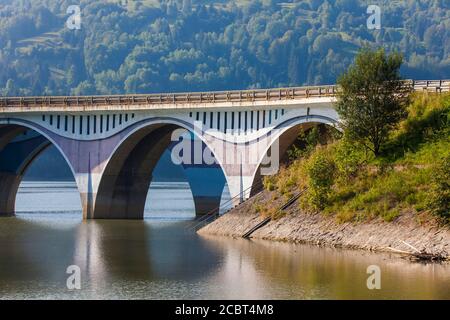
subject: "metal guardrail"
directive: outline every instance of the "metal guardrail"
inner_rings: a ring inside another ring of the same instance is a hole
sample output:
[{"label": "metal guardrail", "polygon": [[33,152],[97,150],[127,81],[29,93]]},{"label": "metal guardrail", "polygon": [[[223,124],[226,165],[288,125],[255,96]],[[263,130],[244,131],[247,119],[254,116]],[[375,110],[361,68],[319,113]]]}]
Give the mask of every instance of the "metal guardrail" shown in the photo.
[{"label": "metal guardrail", "polygon": [[[338,86],[334,85],[326,85],[324,86],[314,86],[271,89],[240,90],[228,91],[202,92],[179,93],[126,95],[94,96],[53,96],[19,97],[4,97],[0,98],[0,108],[17,107],[72,107],[70,108],[93,106],[153,105],[170,104],[201,104],[233,102],[274,101],[300,99],[318,97],[334,97],[338,92]],[[436,92],[438,93],[450,91],[450,80],[405,80],[405,89],[417,91]]]},{"label": "metal guardrail", "polygon": [[[241,204],[263,191],[263,182],[264,181],[260,180],[253,185],[242,191],[237,195],[231,198],[226,201],[199,218],[195,219],[192,224],[188,225],[188,229],[197,230],[205,225],[210,223],[221,216],[226,214],[234,208],[233,204],[235,200],[242,198],[251,191],[255,193],[251,197],[239,203]],[[220,210],[225,208],[229,207],[226,212],[220,213]]]}]

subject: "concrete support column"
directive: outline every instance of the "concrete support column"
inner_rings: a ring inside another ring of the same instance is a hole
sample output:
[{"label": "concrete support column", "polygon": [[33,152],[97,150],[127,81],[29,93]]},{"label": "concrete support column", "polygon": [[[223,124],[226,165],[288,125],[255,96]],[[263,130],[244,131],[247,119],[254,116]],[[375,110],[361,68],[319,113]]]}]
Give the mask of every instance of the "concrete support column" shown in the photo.
[{"label": "concrete support column", "polygon": [[228,184],[230,195],[233,200],[232,201],[233,206],[237,206],[245,200],[249,198],[251,193],[252,181],[253,181],[252,176],[247,176],[229,175],[227,181],[228,179]]},{"label": "concrete support column", "polygon": [[[254,183],[256,177],[260,180],[259,174],[275,173],[278,169],[279,165],[278,140],[271,141],[273,136],[269,135],[262,138],[248,142],[239,142],[235,143],[222,141],[212,137],[208,138],[208,144],[219,162],[220,162],[225,174],[231,196],[233,200],[233,205],[237,205],[252,196],[259,186]],[[268,168],[261,170],[261,163],[271,146],[275,147],[270,153],[269,161],[265,164]]]},{"label": "concrete support column", "polygon": [[0,217],[14,216],[15,212],[15,203],[17,192],[23,176],[15,174],[14,173],[0,172]]},{"label": "concrete support column", "polygon": [[[108,185],[110,177],[102,175],[108,163],[114,150],[119,143],[121,138],[120,136],[114,136],[106,139],[86,141],[87,140],[74,140],[60,137],[56,137],[55,140],[71,167],[74,174],[80,196],[83,215],[83,219],[91,219],[95,218],[96,207],[97,203],[100,183],[104,183]],[[112,196],[107,199],[112,199]]]},{"label": "concrete support column", "polygon": [[82,210],[83,219],[89,219],[93,217],[94,208],[97,195],[96,189],[94,189],[94,185],[93,180],[96,179],[92,177],[92,173],[77,173],[75,178],[78,189],[80,194],[80,198]]},{"label": "concrete support column", "polygon": [[196,216],[199,217],[209,213],[211,214],[219,212],[219,207],[220,205],[224,187],[226,182],[223,172],[220,166],[198,165],[183,165],[185,175],[189,183],[195,206]]}]

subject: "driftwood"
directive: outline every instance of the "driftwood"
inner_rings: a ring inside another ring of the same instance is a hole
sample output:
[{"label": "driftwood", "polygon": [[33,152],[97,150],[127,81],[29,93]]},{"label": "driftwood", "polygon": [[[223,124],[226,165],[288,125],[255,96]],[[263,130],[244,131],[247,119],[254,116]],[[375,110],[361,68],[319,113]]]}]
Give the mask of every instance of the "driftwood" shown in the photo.
[{"label": "driftwood", "polygon": [[406,255],[410,260],[416,261],[420,261],[424,262],[428,261],[435,262],[439,262],[447,260],[447,255],[445,252],[439,253],[430,253],[423,249],[424,250],[419,250],[411,245],[404,241],[400,241],[403,243],[412,249],[413,249],[414,252],[406,251],[390,247],[386,247],[386,249],[399,253]]}]

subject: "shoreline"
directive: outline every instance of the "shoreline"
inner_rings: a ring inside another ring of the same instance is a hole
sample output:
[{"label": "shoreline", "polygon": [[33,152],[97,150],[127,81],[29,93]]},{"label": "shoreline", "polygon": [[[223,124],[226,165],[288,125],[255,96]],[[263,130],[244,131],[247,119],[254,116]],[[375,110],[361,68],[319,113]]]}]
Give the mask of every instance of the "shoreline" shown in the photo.
[{"label": "shoreline", "polygon": [[[285,210],[285,215],[278,219],[272,220],[252,234],[249,238],[303,244],[310,244],[329,247],[364,250],[368,251],[396,253],[393,249],[411,252],[412,250],[407,244],[431,254],[446,254],[448,262],[450,250],[450,227],[439,225],[435,219],[425,218],[412,213],[403,213],[392,222],[386,222],[379,218],[368,221],[339,223],[333,216],[327,216],[320,213],[302,213],[295,202],[294,204]],[[272,192],[264,191],[262,193],[248,200],[239,206],[199,230],[197,234],[239,238],[264,219],[254,208],[256,204],[269,200]],[[425,219],[422,223],[417,222],[420,218]]]}]

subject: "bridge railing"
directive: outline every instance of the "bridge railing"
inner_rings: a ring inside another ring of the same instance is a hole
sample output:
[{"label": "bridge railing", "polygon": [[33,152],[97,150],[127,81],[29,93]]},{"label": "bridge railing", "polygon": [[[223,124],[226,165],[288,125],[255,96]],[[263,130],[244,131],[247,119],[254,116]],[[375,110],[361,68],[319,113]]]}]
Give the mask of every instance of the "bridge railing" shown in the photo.
[{"label": "bridge railing", "polygon": [[[322,86],[295,87],[287,88],[243,90],[204,92],[190,92],[182,93],[123,95],[97,96],[50,96],[28,97],[4,97],[0,98],[0,107],[6,108],[11,107],[66,107],[106,106],[139,105],[182,104],[207,104],[212,103],[237,102],[272,101],[327,97],[334,97],[338,92],[338,86],[334,85],[326,85]],[[450,92],[450,80],[405,80],[405,89],[409,90],[433,92]]]},{"label": "bridge railing", "polygon": [[231,91],[199,92],[165,94],[131,95],[93,96],[79,96],[81,97],[69,96],[65,97],[61,96],[51,97],[52,96],[30,97],[6,97],[0,98],[0,107],[16,107],[39,106],[65,106],[69,107],[86,106],[103,106],[126,105],[146,105],[169,104],[199,104],[206,103],[239,102],[266,101],[296,99],[312,97],[318,97],[335,96],[337,86],[331,85],[329,86],[300,87],[273,89],[264,89]]},{"label": "bridge railing", "polygon": [[450,80],[409,80],[412,81],[412,88],[416,91],[420,91],[435,92],[439,93],[444,92],[450,92]]}]

